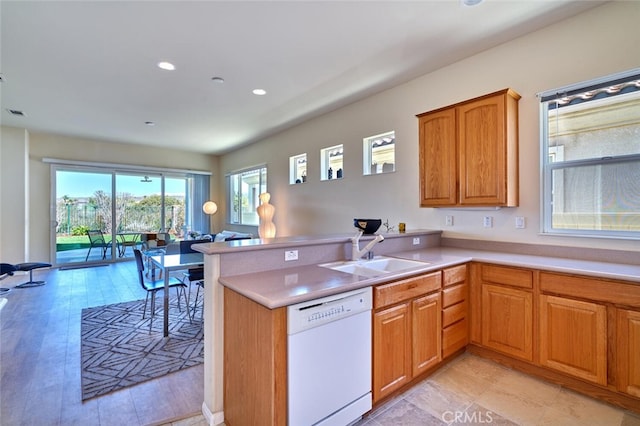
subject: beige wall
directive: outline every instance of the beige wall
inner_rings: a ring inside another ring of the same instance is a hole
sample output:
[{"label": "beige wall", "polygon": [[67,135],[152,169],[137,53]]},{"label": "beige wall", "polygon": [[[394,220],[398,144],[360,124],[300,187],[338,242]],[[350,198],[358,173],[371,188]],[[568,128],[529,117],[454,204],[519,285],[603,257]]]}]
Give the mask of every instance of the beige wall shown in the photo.
[{"label": "beige wall", "polygon": [[[28,260],[51,261],[50,239],[51,225],[50,209],[51,188],[50,165],[43,162],[43,158],[50,158],[79,161],[122,164],[140,166],[212,172],[211,198],[215,200],[218,196],[216,182],[218,171],[218,157],[182,151],[147,147],[143,146],[38,133],[30,133],[23,130],[3,127],[2,132],[2,169],[0,173],[2,196],[6,193],[13,192],[15,196],[24,198],[24,203],[2,203],[0,215],[0,236],[2,261],[14,263]],[[17,236],[27,240],[23,248],[24,254],[14,247],[12,242]],[[21,185],[20,173],[24,173],[26,177]],[[17,184],[16,189],[12,188],[14,180]],[[5,162],[11,166],[5,169]],[[29,217],[25,222],[19,219]],[[219,219],[214,215],[213,220]]]},{"label": "beige wall", "polygon": [[[640,250],[637,241],[605,239],[540,236],[539,104],[536,94],[541,91],[638,67],[637,47],[640,43],[640,32],[636,29],[640,18],[640,2],[613,2],[461,61],[407,83],[307,122],[255,144],[223,156],[219,164],[223,173],[266,161],[268,168],[268,189],[276,211],[274,219],[279,235],[320,234],[351,231],[353,217],[370,217],[388,219],[390,223],[406,222],[408,228],[444,229],[444,237],[480,239],[529,243]],[[520,207],[497,210],[430,209],[418,207],[418,132],[416,114],[502,89],[510,86],[520,94]],[[390,130],[396,130],[396,173],[362,177],[362,138]],[[344,144],[345,160],[344,179],[320,182],[319,149],[340,143]],[[308,156],[307,183],[295,185],[288,184],[288,157],[305,152]],[[526,216],[527,229],[514,229],[515,216]],[[482,228],[482,218],[486,214],[494,217],[494,228]],[[445,227],[445,215],[454,215],[454,227]]]},{"label": "beige wall", "polygon": [[27,244],[28,236],[27,220],[28,210],[27,206],[28,188],[28,164],[27,160],[28,144],[28,133],[22,129],[2,127],[0,133],[0,263],[19,263],[28,258]]}]

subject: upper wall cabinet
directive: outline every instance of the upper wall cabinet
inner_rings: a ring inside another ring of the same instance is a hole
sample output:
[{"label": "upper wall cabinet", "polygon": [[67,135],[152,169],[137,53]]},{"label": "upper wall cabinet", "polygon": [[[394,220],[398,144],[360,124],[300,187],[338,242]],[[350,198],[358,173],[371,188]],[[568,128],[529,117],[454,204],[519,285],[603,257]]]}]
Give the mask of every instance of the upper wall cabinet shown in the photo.
[{"label": "upper wall cabinet", "polygon": [[468,206],[498,206],[513,207],[518,205],[518,101],[521,96],[509,88],[504,90],[432,111],[419,114],[420,174],[420,206],[427,207]]}]

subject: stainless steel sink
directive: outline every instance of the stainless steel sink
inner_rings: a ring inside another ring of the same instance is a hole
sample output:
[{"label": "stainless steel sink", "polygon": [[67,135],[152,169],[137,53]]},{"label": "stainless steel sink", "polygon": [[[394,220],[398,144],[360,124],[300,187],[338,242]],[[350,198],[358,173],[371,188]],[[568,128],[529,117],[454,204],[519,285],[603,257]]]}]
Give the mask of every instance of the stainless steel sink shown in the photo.
[{"label": "stainless steel sink", "polygon": [[344,261],[333,262],[319,265],[319,266],[338,271],[364,276],[371,277],[394,272],[399,272],[428,265],[429,263],[425,262],[382,256],[377,256],[370,260]]}]

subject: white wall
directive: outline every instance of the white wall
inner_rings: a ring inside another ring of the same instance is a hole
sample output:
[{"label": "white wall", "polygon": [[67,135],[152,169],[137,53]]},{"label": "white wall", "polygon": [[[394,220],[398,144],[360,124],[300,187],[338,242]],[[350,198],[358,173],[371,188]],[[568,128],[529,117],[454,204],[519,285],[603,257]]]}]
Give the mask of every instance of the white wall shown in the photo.
[{"label": "white wall", "polygon": [[[211,199],[218,200],[216,181],[218,172],[218,157],[195,153],[129,144],[94,140],[39,133],[30,133],[21,129],[2,127],[2,147],[0,151],[2,164],[0,171],[0,248],[0,259],[4,262],[14,263],[26,261],[51,261],[50,238],[50,202],[51,192],[50,165],[43,162],[43,158],[51,158],[80,161],[122,164],[189,170],[212,171]],[[222,222],[222,218],[214,214],[213,220]],[[213,224],[219,230],[220,224]]]},{"label": "white wall", "polygon": [[4,263],[19,263],[28,259],[27,247],[28,231],[26,226],[27,220],[28,168],[28,133],[22,129],[2,127],[0,131],[0,204],[3,208],[0,208],[0,261]]},{"label": "white wall", "polygon": [[[268,168],[268,189],[276,211],[274,220],[280,236],[303,234],[325,234],[351,231],[353,218],[362,216],[388,219],[391,223],[406,222],[408,228],[444,229],[444,237],[479,239],[557,245],[640,250],[638,242],[626,240],[540,236],[539,104],[536,94],[541,91],[638,67],[640,2],[613,2],[486,51],[394,88],[307,122],[255,144],[225,155],[219,160],[222,174],[266,161]],[[520,207],[485,211],[420,208],[418,201],[419,191],[417,114],[511,86],[520,94]],[[396,130],[396,173],[362,177],[362,138],[390,130]],[[344,144],[345,160],[343,180],[319,181],[319,149],[340,143]],[[308,156],[307,184],[289,185],[288,157],[306,152]],[[514,229],[515,216],[526,216],[527,229]],[[481,227],[484,214],[494,216],[494,228]],[[445,215],[454,215],[454,227],[444,227]]]}]

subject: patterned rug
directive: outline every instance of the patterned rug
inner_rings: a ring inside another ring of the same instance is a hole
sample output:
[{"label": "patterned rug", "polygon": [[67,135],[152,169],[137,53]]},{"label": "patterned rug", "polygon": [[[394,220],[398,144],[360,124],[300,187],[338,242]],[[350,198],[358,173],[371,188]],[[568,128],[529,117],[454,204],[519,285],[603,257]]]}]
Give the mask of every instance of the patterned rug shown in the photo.
[{"label": "patterned rug", "polygon": [[149,306],[147,306],[146,318],[142,319],[144,300],[82,309],[81,338],[82,398],[85,400],[203,363],[204,359],[203,331],[202,322],[197,316],[191,324],[185,309],[184,299],[181,300],[182,313],[178,311],[176,296],[170,297],[169,328],[169,337],[164,339],[162,329],[163,325],[162,294],[159,294],[156,303],[157,310],[150,334],[149,329]]}]

